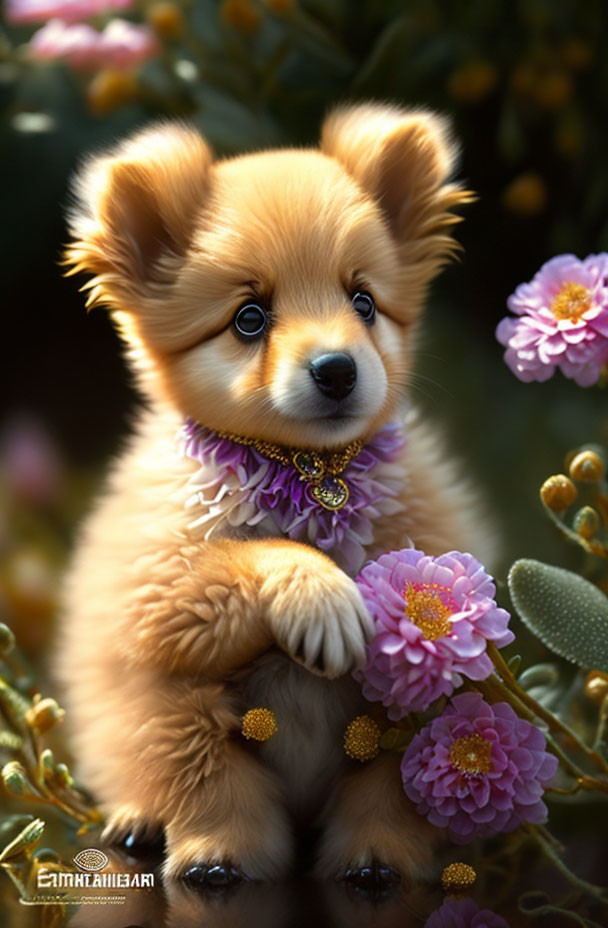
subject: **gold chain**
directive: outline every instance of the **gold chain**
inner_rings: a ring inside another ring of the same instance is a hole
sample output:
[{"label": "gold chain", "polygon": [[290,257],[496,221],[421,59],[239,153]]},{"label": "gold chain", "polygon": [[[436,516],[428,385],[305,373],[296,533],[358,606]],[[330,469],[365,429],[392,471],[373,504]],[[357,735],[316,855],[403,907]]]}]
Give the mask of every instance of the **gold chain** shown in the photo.
[{"label": "gold chain", "polygon": [[300,474],[300,479],[306,482],[314,498],[323,508],[333,511],[340,509],[347,503],[350,493],[347,483],[341,476],[351,461],[361,453],[364,443],[360,440],[354,440],[341,450],[321,452],[280,445],[263,440],[243,437],[230,432],[217,431],[218,437],[229,440],[246,447],[251,447],[263,456],[287,466],[293,466]]},{"label": "gold chain", "polygon": [[[243,437],[232,432],[216,431],[217,437],[230,440],[245,447],[252,447],[263,456],[271,460],[276,460],[285,465],[293,465],[293,457],[306,450],[288,446],[282,446],[265,440]],[[346,468],[361,452],[363,448],[363,442],[355,439],[341,450],[324,452],[316,451],[309,452],[322,462],[325,472],[334,475],[341,475]]]}]

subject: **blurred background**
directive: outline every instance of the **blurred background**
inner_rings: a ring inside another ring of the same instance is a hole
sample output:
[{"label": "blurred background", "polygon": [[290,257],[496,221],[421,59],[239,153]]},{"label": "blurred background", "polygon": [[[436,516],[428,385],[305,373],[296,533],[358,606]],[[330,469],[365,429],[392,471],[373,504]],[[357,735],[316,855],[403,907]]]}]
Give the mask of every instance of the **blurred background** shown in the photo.
[{"label": "blurred background", "polygon": [[[60,578],[80,519],[89,507],[113,453],[120,447],[137,402],[117,339],[103,310],[86,314],[78,279],[63,277],[60,266],[70,179],[80,160],[154,118],[189,118],[222,155],[269,146],[314,144],[324,113],[338,101],[377,99],[436,108],[450,117],[462,148],[461,175],[478,196],[456,232],[465,250],[432,286],[413,394],[429,415],[441,421],[466,471],[483,489],[502,538],[503,560],[497,574],[500,603],[509,607],[505,581],[508,566],[516,557],[532,557],[577,569],[584,567],[582,550],[565,542],[543,513],[537,492],[547,475],[563,470],[566,453],[584,443],[606,441],[602,388],[582,389],[558,376],[544,384],[521,384],[506,367],[494,333],[509,294],[555,254],[572,252],[580,257],[608,249],[606,4],[596,0],[262,0],[3,0],[0,45],[0,100],[2,312],[0,382],[0,620],[12,626],[27,662],[23,672],[42,679],[52,636]],[[602,880],[602,854],[588,837],[598,809],[580,804],[575,817],[565,811],[572,860],[587,862],[591,876]],[[525,665],[551,655],[513,619]],[[560,674],[574,673],[562,661]]]},{"label": "blurred background", "polygon": [[0,611],[31,658],[43,656],[51,635],[59,578],[76,526],[126,431],[136,400],[117,340],[103,311],[86,314],[78,280],[64,278],[58,263],[64,241],[69,180],[80,159],[152,119],[166,116],[191,119],[221,155],[265,146],[314,144],[323,115],[335,102],[370,98],[434,107],[450,116],[462,146],[461,176],[480,195],[458,230],[464,255],[433,284],[414,393],[430,414],[442,421],[467,470],[484,489],[503,536],[503,581],[510,560],[527,555],[567,566],[579,566],[580,551],[566,544],[542,514],[537,489],[548,474],[562,470],[565,453],[584,442],[601,440],[601,389],[584,389],[557,377],[545,384],[520,384],[505,366],[494,333],[509,294],[553,255],[571,251],[580,257],[608,248],[607,93],[606,6],[599,0],[386,0],[4,0],[0,45],[0,147],[2,159],[2,352],[0,400]]}]

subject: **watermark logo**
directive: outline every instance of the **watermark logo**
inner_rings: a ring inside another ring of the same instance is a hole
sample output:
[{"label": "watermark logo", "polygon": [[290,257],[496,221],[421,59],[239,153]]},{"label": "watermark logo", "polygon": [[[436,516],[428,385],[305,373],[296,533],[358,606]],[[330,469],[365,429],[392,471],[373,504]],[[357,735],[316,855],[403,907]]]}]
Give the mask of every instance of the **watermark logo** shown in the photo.
[{"label": "watermark logo", "polygon": [[109,857],[103,852],[95,848],[87,848],[78,852],[72,859],[77,868],[65,869],[56,864],[42,865],[37,869],[34,893],[21,900],[25,904],[34,905],[58,903],[65,904],[120,904],[126,902],[126,897],[121,891],[127,889],[139,889],[150,890],[154,888],[155,876],[152,872],[147,873],[136,870],[128,871],[119,871],[112,866]]},{"label": "watermark logo", "polygon": [[79,852],[73,859],[79,869],[90,872],[94,872],[102,870],[109,862],[109,858],[102,852],[94,848],[88,848]]}]

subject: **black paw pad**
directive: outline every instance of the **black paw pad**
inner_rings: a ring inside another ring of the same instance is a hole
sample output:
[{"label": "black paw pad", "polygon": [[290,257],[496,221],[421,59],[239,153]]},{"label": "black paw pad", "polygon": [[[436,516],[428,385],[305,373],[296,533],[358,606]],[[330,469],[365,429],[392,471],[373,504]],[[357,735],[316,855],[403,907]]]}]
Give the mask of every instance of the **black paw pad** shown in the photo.
[{"label": "black paw pad", "polygon": [[230,864],[211,864],[209,865],[197,865],[192,867],[183,875],[182,880],[187,887],[198,892],[220,892],[232,889],[247,879],[239,870]]},{"label": "black paw pad", "polygon": [[379,862],[373,862],[368,865],[358,868],[349,868],[344,877],[344,882],[354,891],[373,900],[380,900],[391,896],[397,889],[401,881],[401,876],[395,869]]}]

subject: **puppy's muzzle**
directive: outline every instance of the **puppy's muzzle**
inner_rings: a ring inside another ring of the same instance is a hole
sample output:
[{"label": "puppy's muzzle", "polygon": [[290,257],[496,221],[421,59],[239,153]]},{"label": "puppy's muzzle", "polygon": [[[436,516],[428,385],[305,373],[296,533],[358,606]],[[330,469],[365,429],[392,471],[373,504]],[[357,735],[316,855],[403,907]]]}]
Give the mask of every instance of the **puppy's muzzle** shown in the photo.
[{"label": "puppy's muzzle", "polygon": [[311,361],[309,365],[310,373],[318,388],[325,396],[338,401],[343,400],[353,389],[356,383],[357,373],[356,365],[353,359],[346,353],[327,353]]}]

